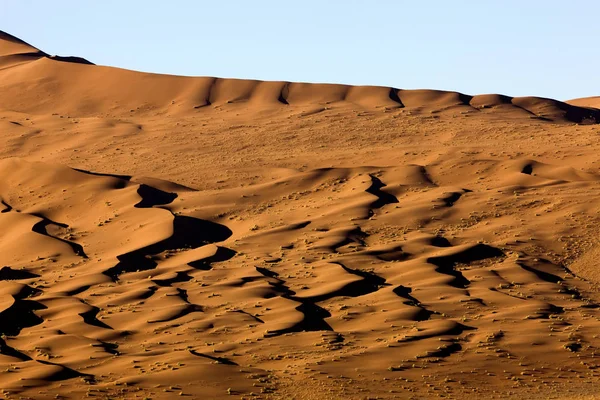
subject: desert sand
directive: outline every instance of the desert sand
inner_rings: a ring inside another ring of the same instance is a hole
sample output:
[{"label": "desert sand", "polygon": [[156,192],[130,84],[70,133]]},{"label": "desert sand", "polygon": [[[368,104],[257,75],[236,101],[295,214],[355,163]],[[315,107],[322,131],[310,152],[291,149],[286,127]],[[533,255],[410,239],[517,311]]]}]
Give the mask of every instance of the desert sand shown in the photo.
[{"label": "desert sand", "polygon": [[394,399],[399,398],[593,398],[600,390],[600,225],[600,114],[598,97],[566,102],[534,97],[515,98],[493,94],[473,96],[454,92],[158,75],[95,65],[83,58],[53,56],[0,31],[0,229],[0,396],[5,399],[88,398]]}]

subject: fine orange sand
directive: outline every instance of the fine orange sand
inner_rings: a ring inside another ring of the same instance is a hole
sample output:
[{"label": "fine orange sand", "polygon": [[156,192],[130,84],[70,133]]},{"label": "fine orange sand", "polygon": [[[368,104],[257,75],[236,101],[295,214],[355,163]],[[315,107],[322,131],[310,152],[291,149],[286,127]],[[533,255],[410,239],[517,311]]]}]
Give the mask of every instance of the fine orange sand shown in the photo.
[{"label": "fine orange sand", "polygon": [[54,57],[0,31],[0,208],[0,397],[4,399],[89,398],[393,399],[398,398],[593,398],[600,390],[600,220],[600,114],[598,97],[565,102],[542,98],[493,95],[471,96],[455,92],[155,75],[95,65],[79,57]]}]

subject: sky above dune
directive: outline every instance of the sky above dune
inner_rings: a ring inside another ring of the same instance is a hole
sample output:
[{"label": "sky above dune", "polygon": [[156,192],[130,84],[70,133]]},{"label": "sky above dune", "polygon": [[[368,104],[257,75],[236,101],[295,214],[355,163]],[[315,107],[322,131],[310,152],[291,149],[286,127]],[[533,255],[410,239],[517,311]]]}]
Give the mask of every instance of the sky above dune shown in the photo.
[{"label": "sky above dune", "polygon": [[95,63],[137,70],[182,75],[338,83],[452,90],[470,94],[499,93],[515,96],[533,95],[561,99],[600,95],[600,83],[596,75],[600,66],[598,51],[600,2],[588,0],[481,1],[307,1],[297,2],[267,1],[104,1],[100,2],[19,0],[15,1],[0,1],[0,28],[51,54],[81,56]]}]

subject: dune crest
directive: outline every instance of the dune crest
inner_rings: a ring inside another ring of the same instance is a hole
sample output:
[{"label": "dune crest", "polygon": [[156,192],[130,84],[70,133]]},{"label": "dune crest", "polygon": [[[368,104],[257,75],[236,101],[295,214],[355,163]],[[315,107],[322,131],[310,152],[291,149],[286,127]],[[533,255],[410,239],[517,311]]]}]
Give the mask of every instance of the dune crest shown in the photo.
[{"label": "dune crest", "polygon": [[[329,105],[347,103],[359,109],[388,108],[405,108],[421,113],[484,111],[493,113],[497,110],[503,113],[520,114],[551,121],[565,121],[593,123],[600,123],[600,111],[594,108],[576,106],[550,99],[531,97],[514,98],[500,95],[486,95],[472,96],[460,93],[431,90],[405,90],[386,87],[358,86],[285,82],[267,82],[251,80],[199,77],[172,76],[137,72],[110,67],[96,66],[83,58],[50,56],[7,34],[0,31],[0,65],[13,67],[0,69],[0,78],[5,95],[0,100],[0,107],[22,112],[66,112],[78,116],[85,116],[105,110],[121,108],[126,112],[130,110],[171,110],[174,104],[179,112],[241,104],[262,109],[283,106]],[[59,106],[51,102],[47,103],[33,100],[34,95],[36,99],[63,95],[63,99],[78,99]],[[18,90],[21,96],[11,97]]]}]

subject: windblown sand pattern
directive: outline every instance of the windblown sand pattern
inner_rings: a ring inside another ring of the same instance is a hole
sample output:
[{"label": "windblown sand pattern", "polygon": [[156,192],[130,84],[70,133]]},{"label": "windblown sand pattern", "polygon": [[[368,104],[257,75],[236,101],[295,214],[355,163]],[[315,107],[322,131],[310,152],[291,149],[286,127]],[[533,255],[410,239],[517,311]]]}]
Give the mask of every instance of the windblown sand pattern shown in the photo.
[{"label": "windblown sand pattern", "polygon": [[77,57],[53,57],[5,33],[0,33],[0,126],[3,142],[0,152],[0,384],[3,398],[249,398],[281,399],[366,398],[508,398],[585,398],[598,393],[600,345],[599,247],[600,173],[598,168],[600,112],[596,98],[569,101],[489,95],[470,96],[453,92],[154,75],[94,65]]}]

